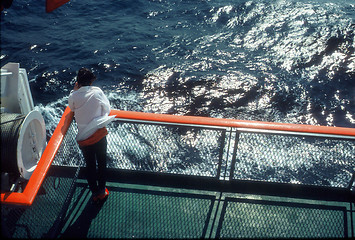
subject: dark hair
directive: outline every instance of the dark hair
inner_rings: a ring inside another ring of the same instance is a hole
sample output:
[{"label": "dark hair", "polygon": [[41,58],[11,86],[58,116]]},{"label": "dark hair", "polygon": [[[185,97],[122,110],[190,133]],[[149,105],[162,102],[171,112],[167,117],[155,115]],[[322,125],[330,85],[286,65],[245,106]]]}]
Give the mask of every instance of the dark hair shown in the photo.
[{"label": "dark hair", "polygon": [[78,72],[77,79],[78,84],[82,85],[83,86],[90,86],[95,79],[96,81],[96,77],[89,69],[85,68],[81,68]]}]

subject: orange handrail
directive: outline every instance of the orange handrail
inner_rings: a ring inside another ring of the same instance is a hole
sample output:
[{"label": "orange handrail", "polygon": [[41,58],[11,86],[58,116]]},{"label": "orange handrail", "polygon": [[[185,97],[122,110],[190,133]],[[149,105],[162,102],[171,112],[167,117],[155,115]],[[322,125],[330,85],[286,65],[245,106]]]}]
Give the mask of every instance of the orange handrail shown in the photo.
[{"label": "orange handrail", "polygon": [[51,12],[61,6],[70,1],[71,0],[46,0],[46,11],[47,13]]},{"label": "orange handrail", "polygon": [[9,204],[26,205],[28,206],[32,204],[52,162],[73,119],[73,112],[71,112],[69,107],[67,107],[64,112],[61,119],[56,128],[41,157],[37,165],[37,166],[22,193],[14,192],[1,193],[1,204]]},{"label": "orange handrail", "polygon": [[332,127],[330,126],[317,126],[302,124],[295,124],[281,123],[267,122],[257,121],[243,120],[225,119],[205,117],[189,116],[182,116],[163,114],[148,113],[116,110],[111,110],[111,115],[116,115],[116,118],[128,119],[133,120],[139,120],[157,122],[163,122],[180,124],[199,125],[229,127],[252,129],[294,132],[306,133],[310,133],[332,135],[355,136],[355,128]]}]

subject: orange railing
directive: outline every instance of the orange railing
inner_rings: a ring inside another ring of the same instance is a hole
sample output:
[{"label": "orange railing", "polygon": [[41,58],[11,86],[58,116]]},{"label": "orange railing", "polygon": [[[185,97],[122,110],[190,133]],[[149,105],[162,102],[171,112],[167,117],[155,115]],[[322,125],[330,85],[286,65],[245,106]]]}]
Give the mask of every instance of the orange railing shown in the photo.
[{"label": "orange railing", "polygon": [[[296,124],[278,123],[255,121],[236,120],[230,119],[220,119],[205,117],[182,116],[137,112],[115,110],[111,110],[111,115],[116,115],[117,119],[138,121],[155,122],[159,122],[175,124],[200,125],[209,126],[232,127],[239,129],[268,130],[283,132],[289,132],[305,134],[309,133],[330,136],[345,136],[351,139],[355,139],[355,128],[345,128],[335,127],[317,126]],[[32,204],[52,162],[73,119],[73,113],[71,112],[69,107],[67,107],[64,112],[62,117],[56,128],[41,157],[36,168],[22,193],[15,192],[1,193],[1,203],[12,204],[27,205],[27,206]]]},{"label": "orange railing", "polygon": [[23,192],[22,193],[14,192],[1,193],[1,203],[16,204],[23,205],[27,205],[27,206],[32,204],[39,189],[40,188],[49,168],[57,152],[68,129],[71,123],[73,118],[73,114],[70,110],[70,108],[66,108],[66,109],[52,136],[45,149],[37,165]]},{"label": "orange railing", "polygon": [[116,115],[116,118],[120,118],[124,119],[145,121],[158,122],[181,124],[196,125],[214,126],[227,127],[231,127],[247,129],[269,130],[287,132],[308,133],[329,135],[350,136],[355,137],[355,128],[330,127],[328,126],[317,126],[301,124],[275,123],[271,122],[253,121],[242,120],[226,119],[222,119],[206,117],[184,116],[169,115],[165,114],[160,114],[137,112],[128,111],[112,110],[110,115]]}]

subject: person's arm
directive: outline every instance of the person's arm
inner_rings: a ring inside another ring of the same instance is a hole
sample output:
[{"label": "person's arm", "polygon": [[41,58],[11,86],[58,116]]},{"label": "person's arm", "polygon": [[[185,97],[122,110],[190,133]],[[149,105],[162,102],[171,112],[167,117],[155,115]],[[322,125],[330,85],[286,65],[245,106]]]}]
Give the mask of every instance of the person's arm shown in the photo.
[{"label": "person's arm", "polygon": [[110,103],[103,91],[99,88],[97,88],[96,97],[96,99],[100,102],[101,110],[101,115],[110,115],[111,109]]},{"label": "person's arm", "polygon": [[106,96],[104,96],[105,98],[105,100],[104,100],[102,105],[103,109],[103,113],[109,115],[111,110],[110,104]]}]

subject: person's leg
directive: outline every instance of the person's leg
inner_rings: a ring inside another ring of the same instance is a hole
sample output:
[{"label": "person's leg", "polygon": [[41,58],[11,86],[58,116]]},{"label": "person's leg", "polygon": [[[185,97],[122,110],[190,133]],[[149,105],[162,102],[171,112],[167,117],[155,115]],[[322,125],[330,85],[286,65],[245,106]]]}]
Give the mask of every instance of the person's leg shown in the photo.
[{"label": "person's leg", "polygon": [[106,173],[107,165],[106,167],[107,161],[107,142],[106,135],[105,137],[95,144],[96,158],[98,165],[98,178],[97,176],[98,182],[98,190],[100,194],[101,194],[105,193],[106,183]]},{"label": "person's leg", "polygon": [[97,181],[96,172],[96,166],[95,151],[93,147],[91,146],[85,146],[87,147],[82,147],[81,149],[86,162],[87,178],[88,184],[92,194],[96,195],[98,191]]}]

